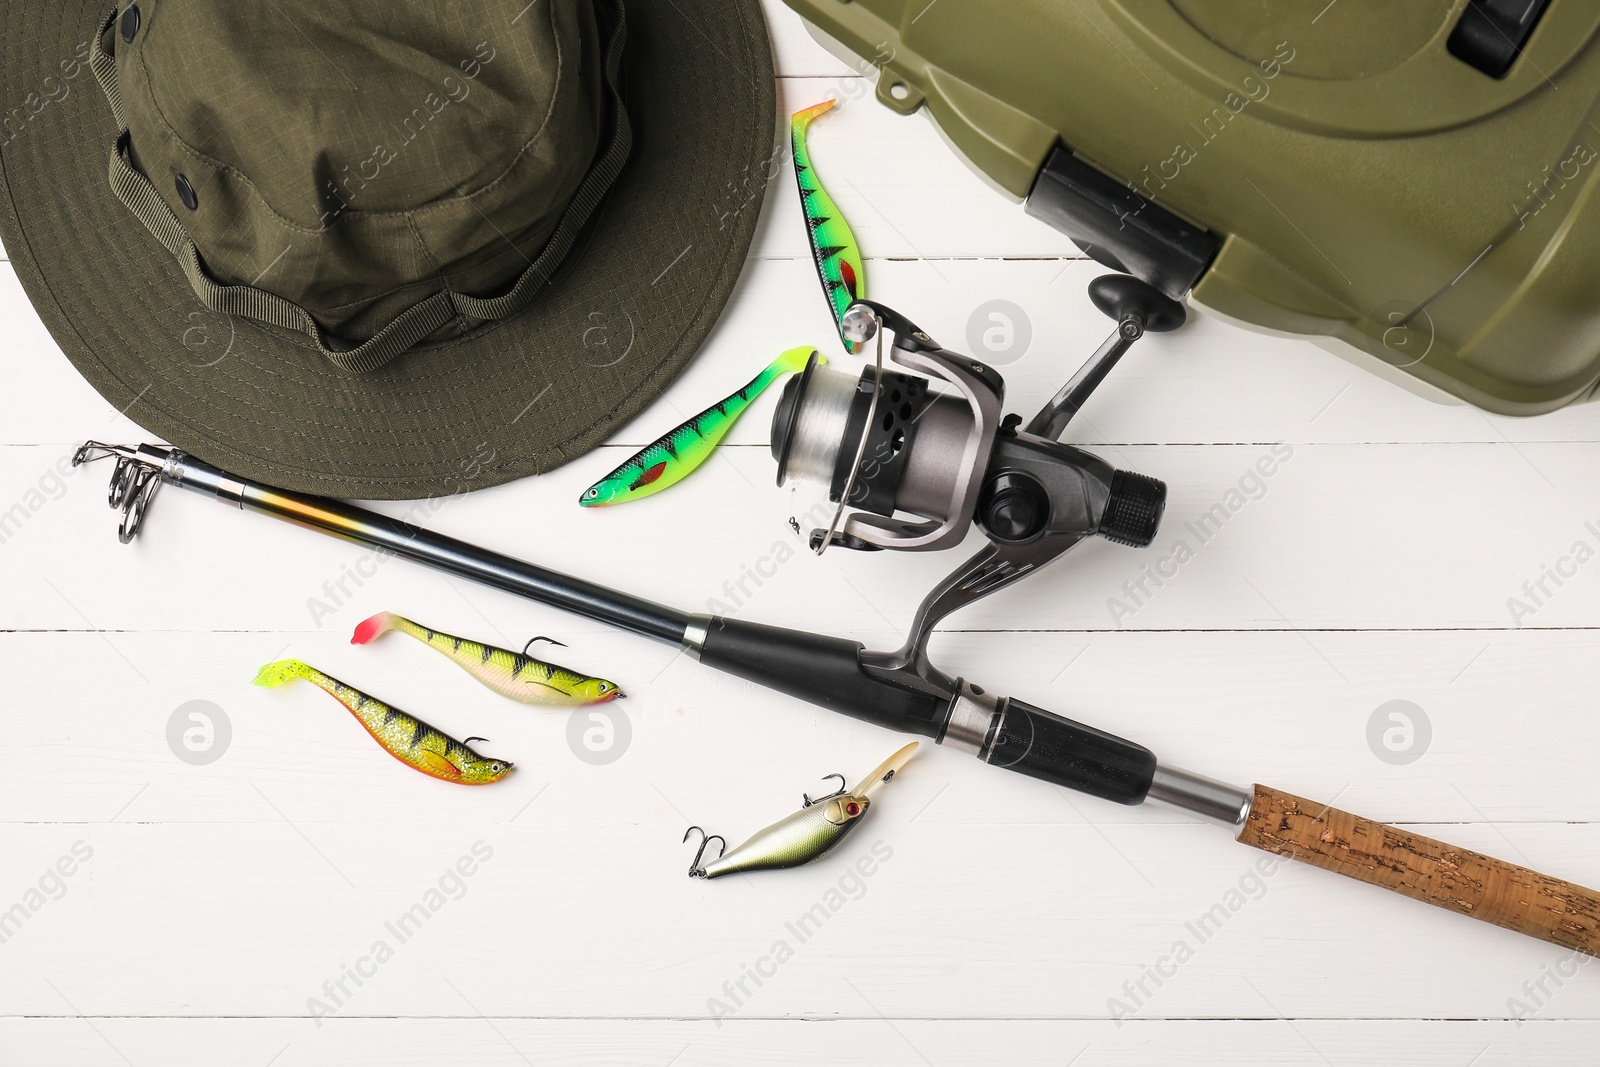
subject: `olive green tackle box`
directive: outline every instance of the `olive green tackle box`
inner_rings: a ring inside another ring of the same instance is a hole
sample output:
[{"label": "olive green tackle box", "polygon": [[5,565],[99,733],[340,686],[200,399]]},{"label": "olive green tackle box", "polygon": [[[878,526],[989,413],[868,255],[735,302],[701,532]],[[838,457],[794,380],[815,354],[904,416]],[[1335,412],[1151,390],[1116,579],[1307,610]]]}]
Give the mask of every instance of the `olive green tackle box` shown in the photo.
[{"label": "olive green tackle box", "polygon": [[1600,376],[1600,120],[1600,3],[1582,0],[933,0],[787,0],[821,41],[865,73],[877,72],[877,100],[902,114],[924,109],[971,166],[1100,260],[1231,319],[1269,330],[1330,339],[1344,354],[1395,378],[1409,376],[1497,413],[1536,414],[1590,397]]}]

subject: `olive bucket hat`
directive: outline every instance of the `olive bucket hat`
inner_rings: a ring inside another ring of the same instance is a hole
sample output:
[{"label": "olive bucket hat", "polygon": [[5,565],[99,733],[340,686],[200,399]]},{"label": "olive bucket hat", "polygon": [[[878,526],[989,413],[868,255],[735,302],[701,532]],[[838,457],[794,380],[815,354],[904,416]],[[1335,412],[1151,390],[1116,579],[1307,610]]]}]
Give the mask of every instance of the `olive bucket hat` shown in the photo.
[{"label": "olive bucket hat", "polygon": [[367,4],[341,0],[126,0],[115,10],[104,0],[1,0],[7,15],[0,54],[0,236],[26,292],[64,353],[108,401],[155,435],[238,474],[301,491],[372,499],[442,495],[546,471],[590,450],[657,396],[698,350],[730,295],[745,260],[775,155],[776,111],[770,45],[758,0],[460,0]]}]

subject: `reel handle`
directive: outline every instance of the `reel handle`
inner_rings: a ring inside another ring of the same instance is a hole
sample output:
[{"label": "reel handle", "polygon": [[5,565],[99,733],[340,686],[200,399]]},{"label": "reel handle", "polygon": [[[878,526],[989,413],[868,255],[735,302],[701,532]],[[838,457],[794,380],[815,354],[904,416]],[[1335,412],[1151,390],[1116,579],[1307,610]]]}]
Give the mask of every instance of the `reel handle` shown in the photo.
[{"label": "reel handle", "polygon": [[1099,310],[1117,323],[1117,327],[1073,377],[1027,424],[1027,433],[1057,441],[1072,419],[1132,345],[1147,332],[1166,332],[1177,329],[1187,320],[1184,306],[1141,280],[1127,275],[1110,274],[1097,277],[1087,286],[1090,299]]},{"label": "reel handle", "polygon": [[1316,866],[1464,915],[1593,956],[1600,956],[1600,893],[1517,865],[1256,784],[1249,813],[1237,839],[1254,847]]}]

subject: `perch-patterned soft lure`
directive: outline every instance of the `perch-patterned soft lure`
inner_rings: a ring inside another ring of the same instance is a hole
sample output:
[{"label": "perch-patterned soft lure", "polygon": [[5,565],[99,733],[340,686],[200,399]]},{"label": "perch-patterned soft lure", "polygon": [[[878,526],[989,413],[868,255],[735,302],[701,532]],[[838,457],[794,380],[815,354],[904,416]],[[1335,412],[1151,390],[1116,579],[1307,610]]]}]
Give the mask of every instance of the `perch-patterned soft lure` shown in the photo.
[{"label": "perch-patterned soft lure", "polygon": [[806,143],[806,131],[812,121],[832,108],[836,102],[831,99],[792,115],[791,134],[793,162],[810,244],[824,293],[846,352],[855,353],[860,346],[844,336],[843,314],[853,302],[866,296],[864,272],[860,251],[847,222],[816,176]]},{"label": "perch-patterned soft lure", "polygon": [[469,785],[481,785],[498,781],[514,767],[509,761],[487,758],[412,715],[383,703],[300,661],[289,659],[262,666],[254,681],[257,686],[275,687],[295,678],[308,680],[339,700],[386,751],[408,766],[439,779]]},{"label": "perch-patterned soft lure", "polygon": [[490,689],[519,702],[550,707],[574,707],[610,701],[623,695],[615,682],[581,675],[566,668],[538,660],[529,656],[436,631],[390,612],[381,612],[357,625],[351,640],[351,644],[364,644],[389,631],[402,632],[441,652]]},{"label": "perch-patterned soft lure", "polygon": [[633,456],[583,493],[578,503],[586,507],[598,507],[639,499],[661,491],[676,483],[703,464],[746,408],[774,380],[784,374],[803,370],[814,348],[809,345],[786,350],[756,377],[741,389],[691,418]]}]

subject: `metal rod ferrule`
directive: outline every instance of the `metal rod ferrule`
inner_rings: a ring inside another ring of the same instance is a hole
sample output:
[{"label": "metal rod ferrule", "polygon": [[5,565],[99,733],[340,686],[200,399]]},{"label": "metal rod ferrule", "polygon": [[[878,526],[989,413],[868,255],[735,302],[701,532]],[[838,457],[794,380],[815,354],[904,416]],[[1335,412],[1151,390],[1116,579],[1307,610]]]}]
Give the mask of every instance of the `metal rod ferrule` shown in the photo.
[{"label": "metal rod ferrule", "polygon": [[970,685],[963,679],[957,679],[958,689],[951,703],[943,729],[937,740],[939,744],[983,758],[985,748],[998,716],[998,701],[992,696]]},{"label": "metal rod ferrule", "polygon": [[218,501],[242,508],[245,483],[236,477],[195,458],[180,450],[172,449],[166,458],[162,471],[163,477],[174,485],[197,492],[214,495]]},{"label": "metal rod ferrule", "polygon": [[1209,819],[1238,830],[1242,828],[1249,813],[1253,797],[1252,792],[1191,772],[1158,763],[1147,797]]},{"label": "metal rod ferrule", "polygon": [[681,646],[684,652],[697,661],[701,659],[712,621],[712,616],[705,614],[694,614],[689,616],[683,635]]}]

